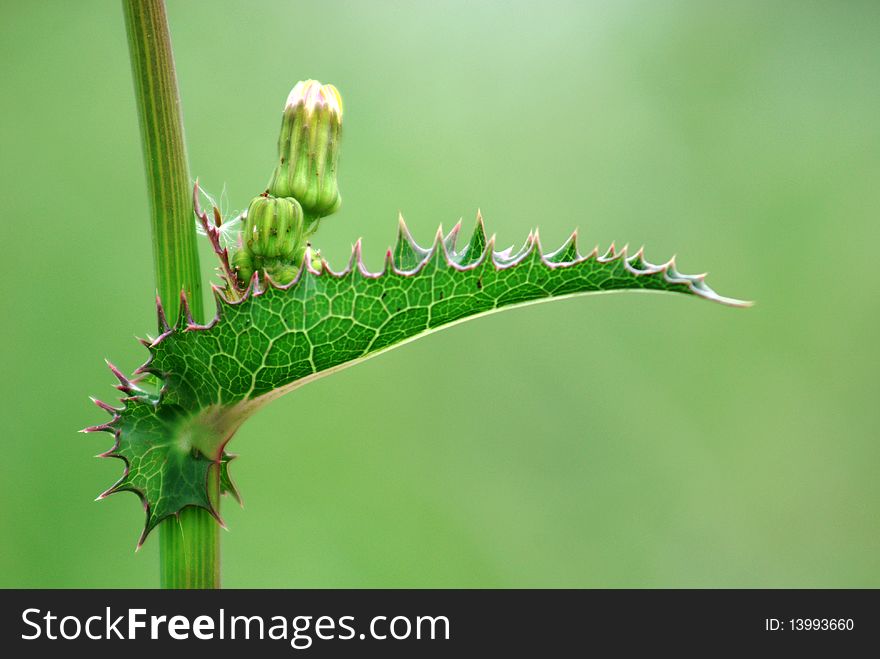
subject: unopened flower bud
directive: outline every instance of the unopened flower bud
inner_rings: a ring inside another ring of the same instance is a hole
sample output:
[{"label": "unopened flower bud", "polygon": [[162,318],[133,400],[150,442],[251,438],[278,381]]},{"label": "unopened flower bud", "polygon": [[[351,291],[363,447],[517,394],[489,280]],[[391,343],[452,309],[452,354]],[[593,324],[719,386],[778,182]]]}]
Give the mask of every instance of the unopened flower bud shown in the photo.
[{"label": "unopened flower bud", "polygon": [[290,93],[284,110],[280,136],[278,142],[279,160],[268,186],[269,193],[277,197],[293,197],[300,203],[309,222],[331,214],[337,210],[341,202],[337,181],[337,170],[342,114],[342,101],[338,90],[332,85],[325,85],[313,80],[298,82]]},{"label": "unopened flower bud", "polygon": [[293,279],[301,263],[305,249],[303,210],[298,202],[291,198],[279,198],[261,195],[253,199],[247,211],[241,236],[241,247],[233,256],[232,264],[237,270],[240,281],[245,284],[256,270],[263,270],[279,283],[287,283]]}]

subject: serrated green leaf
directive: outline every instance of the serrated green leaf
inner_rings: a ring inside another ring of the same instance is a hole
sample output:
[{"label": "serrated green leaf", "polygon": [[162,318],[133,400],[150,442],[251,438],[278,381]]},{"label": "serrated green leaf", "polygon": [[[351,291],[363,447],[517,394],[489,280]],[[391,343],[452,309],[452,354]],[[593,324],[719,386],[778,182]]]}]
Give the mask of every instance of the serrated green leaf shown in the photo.
[{"label": "serrated green leaf", "polygon": [[114,416],[108,424],[87,429],[114,432],[118,442],[105,456],[124,459],[127,467],[123,478],[104,494],[130,489],[144,500],[147,516],[143,537],[163,519],[190,505],[202,507],[216,515],[206,492],[208,469],[220,468],[222,490],[239,497],[228,475],[229,456],[223,449],[241,423],[261,405],[318,377],[363,360],[447,325],[512,306],[582,294],[618,291],[675,292],[742,307],[745,303],[716,295],[699,276],[680,275],[672,262],[656,266],[645,261],[640,249],[633,257],[612,247],[601,257],[596,249],[584,257],[578,253],[575,233],[561,248],[545,256],[536,233],[530,236],[520,251],[494,251],[494,238],[487,239],[480,217],[471,239],[460,250],[456,246],[459,226],[445,236],[439,231],[430,250],[417,245],[401,219],[398,244],[389,252],[383,273],[368,273],[360,257],[360,242],[355,246],[349,267],[335,274],[325,262],[319,272],[307,257],[298,277],[285,287],[255,275],[241,300],[229,301],[216,288],[217,315],[207,327],[194,324],[185,310],[177,324],[148,345],[150,359],[136,373],[157,377],[163,384],[159,393],[149,393],[114,370],[126,395],[119,411],[98,402]]}]

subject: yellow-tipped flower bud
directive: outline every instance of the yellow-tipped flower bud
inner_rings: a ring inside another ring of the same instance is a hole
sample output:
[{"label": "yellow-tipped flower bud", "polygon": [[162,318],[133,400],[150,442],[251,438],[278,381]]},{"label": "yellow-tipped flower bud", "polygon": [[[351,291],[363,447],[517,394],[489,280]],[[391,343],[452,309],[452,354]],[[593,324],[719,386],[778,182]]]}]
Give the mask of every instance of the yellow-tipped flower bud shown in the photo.
[{"label": "yellow-tipped flower bud", "polygon": [[285,106],[278,146],[278,163],[269,183],[268,190],[271,195],[278,197],[292,197],[298,201],[310,221],[329,215],[337,210],[341,202],[337,181],[337,169],[343,108],[340,94],[333,85],[322,85],[319,81],[307,80],[298,83],[290,93]]},{"label": "yellow-tipped flower bud", "polygon": [[240,281],[245,284],[256,270],[263,270],[279,283],[287,283],[293,279],[301,263],[305,249],[303,210],[298,202],[291,198],[279,198],[261,195],[253,199],[246,213],[241,239],[241,248],[233,255],[232,264],[237,270]]}]

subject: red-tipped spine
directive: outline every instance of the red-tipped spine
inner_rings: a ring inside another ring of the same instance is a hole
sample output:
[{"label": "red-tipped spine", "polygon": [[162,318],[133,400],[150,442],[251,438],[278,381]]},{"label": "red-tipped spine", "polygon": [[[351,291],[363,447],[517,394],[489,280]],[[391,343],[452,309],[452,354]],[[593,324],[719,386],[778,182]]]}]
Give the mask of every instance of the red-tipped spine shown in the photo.
[{"label": "red-tipped spine", "polygon": [[160,298],[157,293],[156,300],[157,311],[158,321],[158,325],[162,333],[168,332],[171,328],[167,320],[166,314]]}]

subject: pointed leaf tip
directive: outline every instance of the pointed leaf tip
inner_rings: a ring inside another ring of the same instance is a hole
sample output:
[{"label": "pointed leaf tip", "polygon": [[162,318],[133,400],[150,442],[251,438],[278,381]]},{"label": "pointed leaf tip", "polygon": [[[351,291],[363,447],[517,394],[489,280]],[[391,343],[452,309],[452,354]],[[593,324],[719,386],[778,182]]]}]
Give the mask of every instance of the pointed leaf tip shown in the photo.
[{"label": "pointed leaf tip", "polygon": [[644,247],[642,246],[631,256],[626,260],[629,266],[636,271],[641,272],[650,270],[652,266],[648,264],[644,257]]},{"label": "pointed leaf tip", "polygon": [[558,249],[551,253],[545,256],[545,260],[549,263],[557,265],[570,264],[578,260],[580,257],[577,246],[577,232],[575,230]]},{"label": "pointed leaf tip", "polygon": [[450,260],[455,261],[455,250],[457,238],[461,228],[461,221],[460,219],[443,239],[444,249]]},{"label": "pointed leaf tip", "polygon": [[158,324],[162,333],[167,332],[171,329],[168,323],[166,315],[160,296],[157,293],[156,298],[157,313],[158,319]]},{"label": "pointed leaf tip", "polygon": [[474,230],[467,244],[463,249],[457,259],[459,266],[469,266],[477,263],[484,259],[486,255],[488,241],[486,235],[485,228],[481,214],[478,209],[476,222]]},{"label": "pointed leaf tip", "polygon": [[176,325],[177,328],[185,328],[186,326],[195,324],[190,305],[186,292],[183,288],[180,292],[179,300],[180,310]]},{"label": "pointed leaf tip", "polygon": [[393,261],[395,269],[399,272],[412,272],[416,270],[427,257],[429,251],[421,248],[415,241],[404,220],[402,215],[399,215],[398,237],[392,252]]},{"label": "pointed leaf tip", "polygon": [[617,254],[616,247],[613,241],[609,246],[607,250],[599,259],[601,262],[605,262],[613,260],[617,258]]},{"label": "pointed leaf tip", "polygon": [[95,405],[109,413],[112,416],[116,414],[119,411],[107,403],[95,397],[91,396],[89,398]]},{"label": "pointed leaf tip", "polygon": [[119,385],[116,385],[116,388],[126,393],[133,393],[138,390],[134,385],[134,383],[121,373],[121,371],[113,364],[109,360],[105,359],[106,364],[113,374],[119,381]]}]

